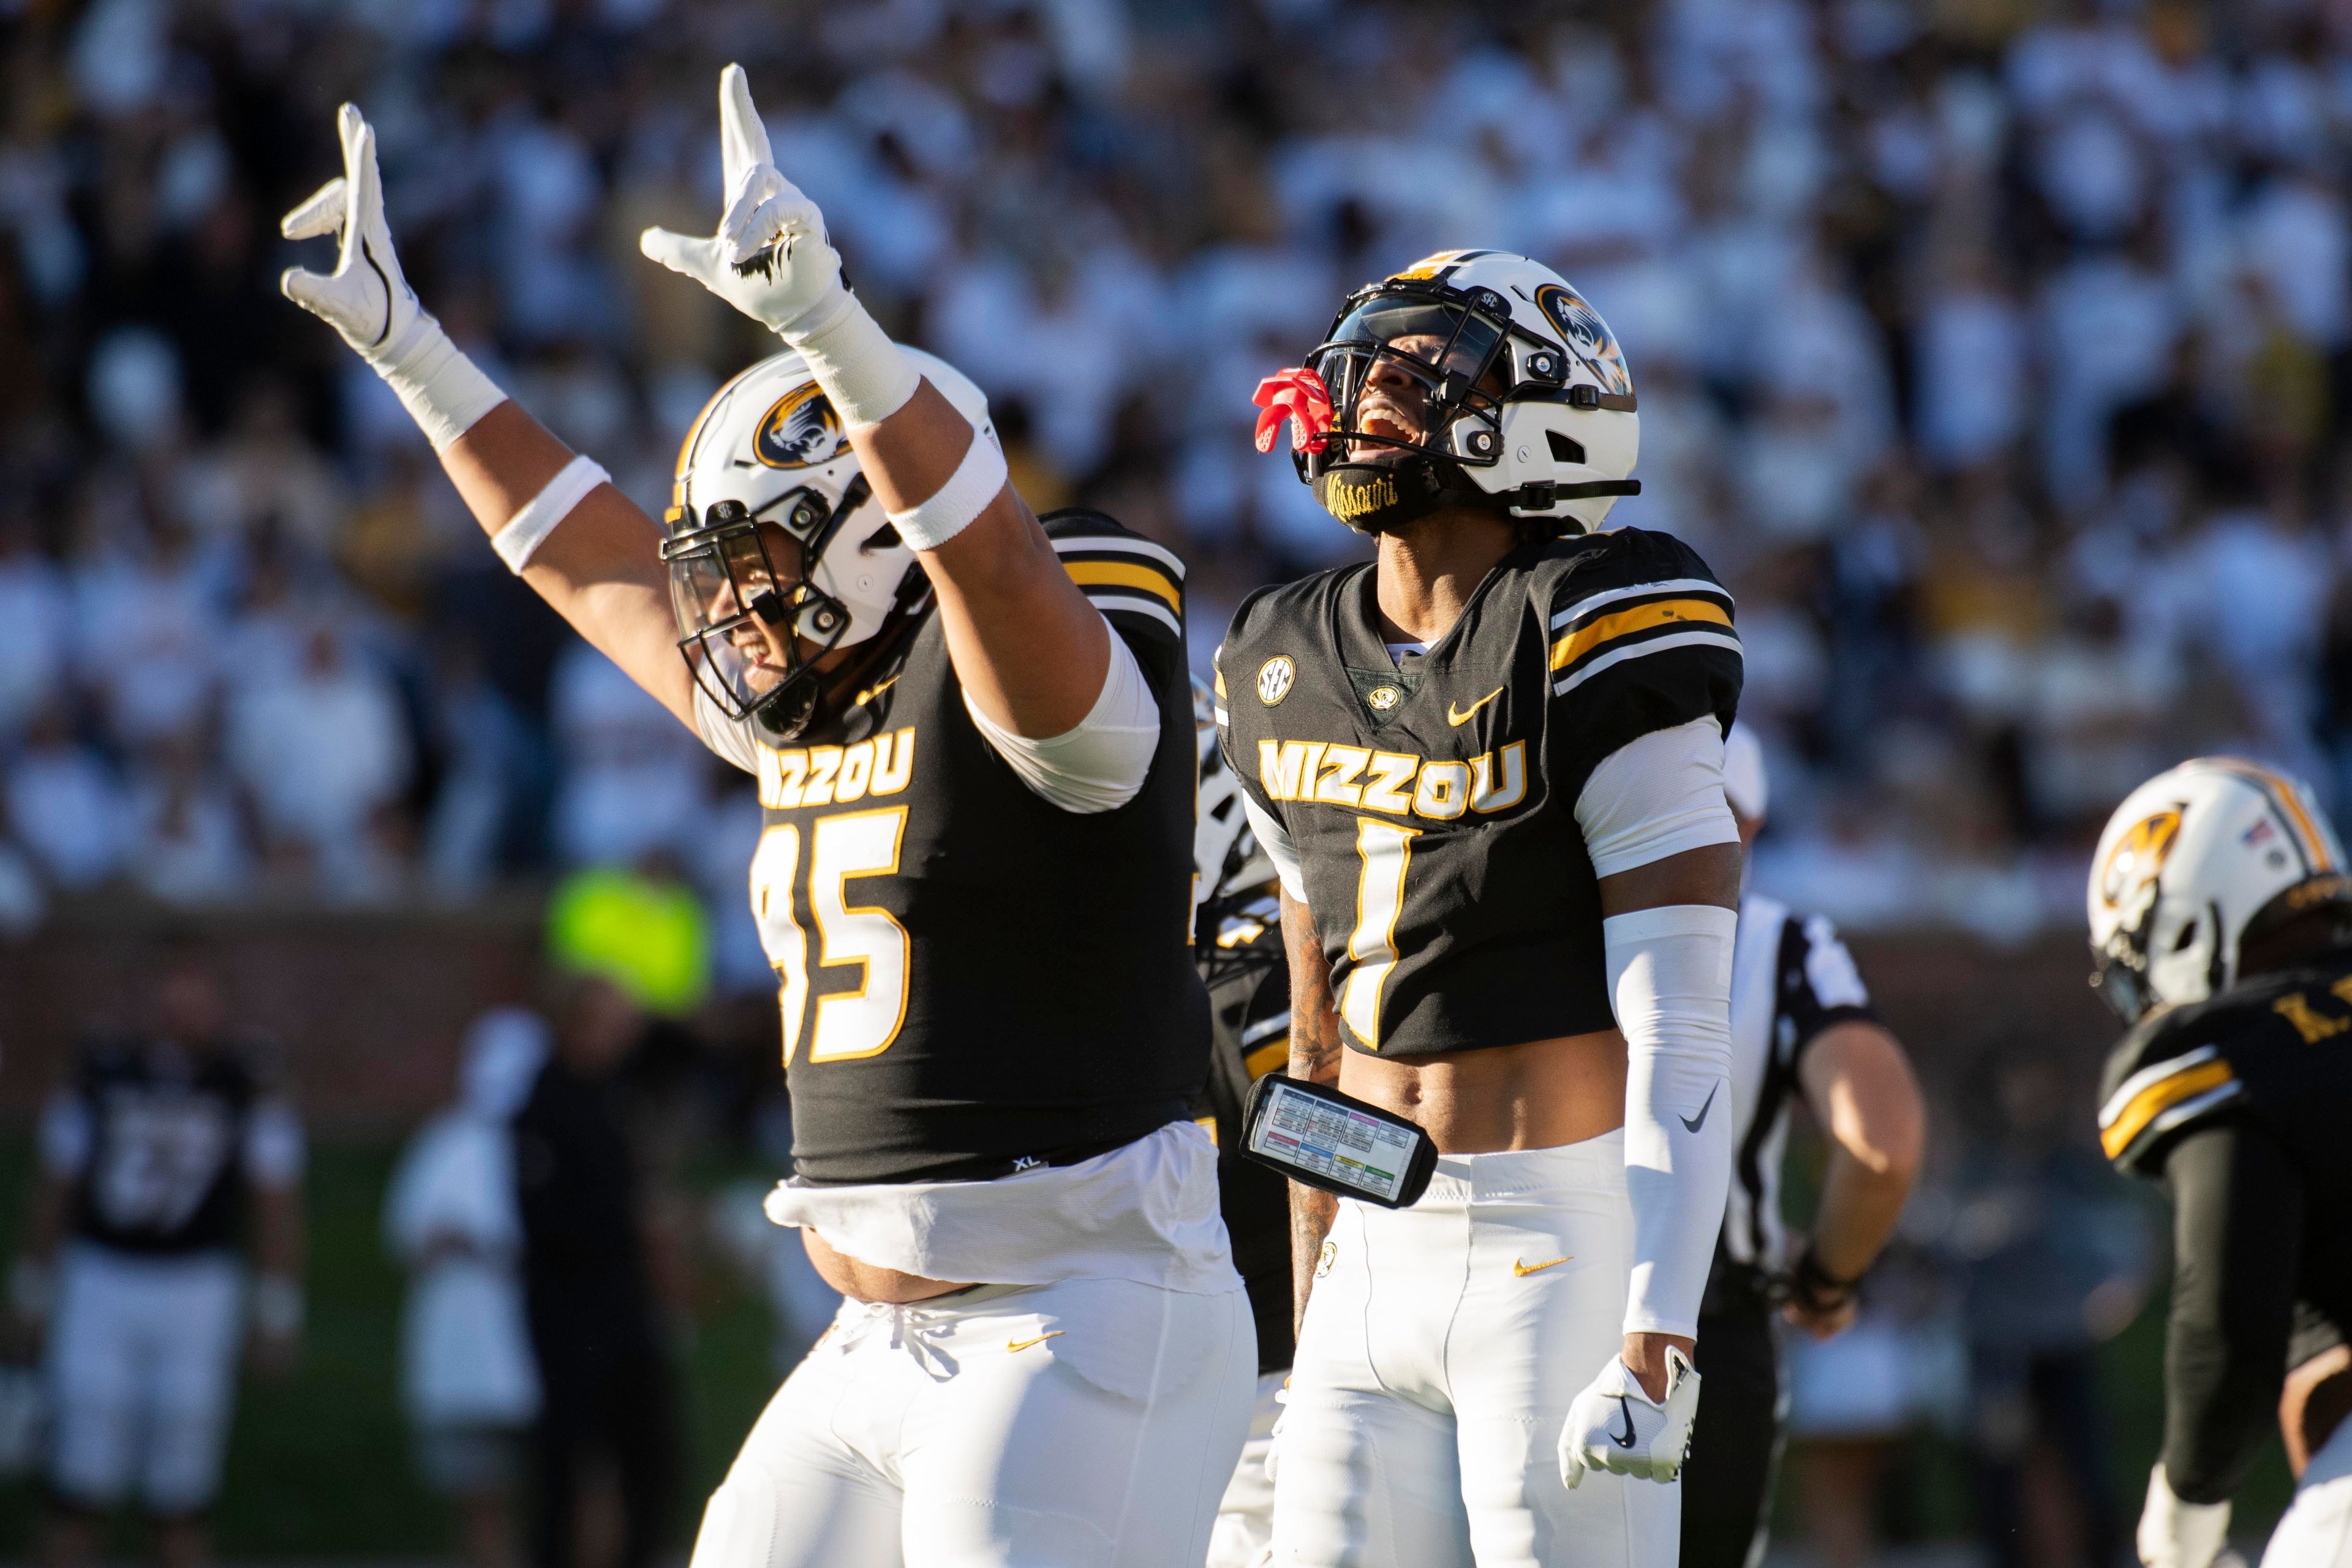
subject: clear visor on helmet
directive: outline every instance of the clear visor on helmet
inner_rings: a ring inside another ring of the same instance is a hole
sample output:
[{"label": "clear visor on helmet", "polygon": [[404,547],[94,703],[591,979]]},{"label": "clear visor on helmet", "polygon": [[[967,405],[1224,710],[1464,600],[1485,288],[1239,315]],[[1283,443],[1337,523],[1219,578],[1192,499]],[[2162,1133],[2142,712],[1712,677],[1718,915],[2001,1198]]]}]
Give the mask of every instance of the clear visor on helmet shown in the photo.
[{"label": "clear visor on helmet", "polygon": [[805,581],[802,567],[804,546],[782,526],[755,521],[739,504],[724,502],[712,506],[702,527],[683,531],[662,546],[680,647],[703,690],[731,718],[746,717],[829,649],[847,627],[847,612]]},{"label": "clear visor on helmet", "polygon": [[1499,457],[1499,407],[1509,386],[1508,331],[1502,324],[1458,301],[1383,295],[1366,301],[1347,314],[1309,362],[1330,392],[1338,429],[1324,461],[1360,459],[1385,447],[1426,449],[1473,463],[1493,462]]}]

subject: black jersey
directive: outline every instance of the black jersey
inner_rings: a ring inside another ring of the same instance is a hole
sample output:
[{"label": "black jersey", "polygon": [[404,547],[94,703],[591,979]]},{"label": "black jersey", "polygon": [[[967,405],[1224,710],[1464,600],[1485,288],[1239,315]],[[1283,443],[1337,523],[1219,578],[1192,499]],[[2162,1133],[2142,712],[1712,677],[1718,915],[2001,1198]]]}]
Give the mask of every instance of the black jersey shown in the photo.
[{"label": "black jersey", "polygon": [[255,1048],[226,1046],[194,1053],[163,1042],[121,1039],[92,1043],[82,1049],[69,1086],[51,1104],[43,1121],[44,1154],[50,1170],[72,1182],[72,1225],[76,1235],[118,1250],[169,1256],[237,1246],[252,1183],[287,1184],[299,1174],[300,1134],[289,1106],[264,1088]]},{"label": "black jersey", "polygon": [[1732,723],[1742,672],[1730,598],[1691,549],[1667,535],[1630,529],[1519,547],[1487,574],[1449,633],[1401,669],[1376,630],[1373,567],[1355,564],[1260,593],[1243,604],[1217,658],[1219,716],[1225,755],[1256,804],[1281,824],[1297,852],[1349,1047],[1404,1056],[1496,1047],[1611,1028],[1597,882],[1573,809],[1586,780],[1603,758],[1641,735],[1705,718]]},{"label": "black jersey", "polygon": [[2284,1372],[2346,1337],[2352,1325],[2352,1247],[2342,1220],[2352,1202],[2352,1153],[2343,1131],[2352,1112],[2352,952],[2338,952],[2315,964],[2252,978],[2206,1002],[2166,1010],[2145,1020],[2116,1047],[2105,1066],[2099,1123],[2104,1150],[2122,1172],[2164,1182],[2175,1205],[2176,1265],[2168,1344],[2165,1465],[2181,1497],[2205,1503],[2229,1496],[2272,1433]]},{"label": "black jersey", "polygon": [[1001,759],[972,721],[933,611],[830,732],[779,748],[703,709],[705,739],[757,775],[765,826],[750,874],[752,910],[778,979],[798,1179],[821,1184],[984,1178],[1102,1152],[1184,1117],[1206,1070],[1207,1004],[1190,958],[1195,743],[1182,632],[1181,566],[1176,556],[1095,513],[1058,513],[1044,521],[1067,570],[1133,651],[1160,706],[1161,739],[1142,790],[1117,810],[1077,815],[1041,799]]},{"label": "black jersey", "polygon": [[1260,1373],[1287,1368],[1293,1360],[1293,1299],[1287,1183],[1276,1170],[1242,1156],[1242,1110],[1255,1080],[1286,1066],[1290,1037],[1289,973],[1274,900],[1269,897],[1232,912],[1204,917],[1197,960],[1211,1002],[1212,1043],[1208,1079],[1194,1105],[1195,1116],[1218,1144],[1222,1214],[1256,1321]]}]

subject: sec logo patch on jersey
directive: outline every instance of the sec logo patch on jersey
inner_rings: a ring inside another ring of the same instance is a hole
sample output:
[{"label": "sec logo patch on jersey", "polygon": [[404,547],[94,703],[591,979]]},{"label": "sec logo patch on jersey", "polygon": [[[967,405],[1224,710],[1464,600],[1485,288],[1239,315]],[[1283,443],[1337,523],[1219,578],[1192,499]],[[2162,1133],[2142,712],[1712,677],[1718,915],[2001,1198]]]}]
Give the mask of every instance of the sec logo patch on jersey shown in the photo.
[{"label": "sec logo patch on jersey", "polygon": [[1257,693],[1263,704],[1269,707],[1278,704],[1291,690],[1296,676],[1295,663],[1288,655],[1277,655],[1269,658],[1260,667],[1256,680]]}]

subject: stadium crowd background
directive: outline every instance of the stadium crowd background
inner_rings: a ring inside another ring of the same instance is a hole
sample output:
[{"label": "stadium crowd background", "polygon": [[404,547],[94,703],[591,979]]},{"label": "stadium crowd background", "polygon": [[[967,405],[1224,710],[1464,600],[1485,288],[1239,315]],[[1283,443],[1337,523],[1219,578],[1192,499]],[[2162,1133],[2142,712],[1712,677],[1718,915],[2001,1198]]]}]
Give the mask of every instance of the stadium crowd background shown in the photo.
[{"label": "stadium crowd background", "polygon": [[[1688,536],[1737,592],[1752,722],[1775,770],[1763,883],[1851,928],[1953,925],[2001,940],[2079,927],[2082,872],[2096,826],[2130,784],[2188,753],[2228,748],[2284,763],[2352,805],[2352,7],[2315,0],[1709,0],[1478,6],[1275,0],[900,0],[819,5],[730,0],[0,0],[0,928],[27,935],[53,910],[149,902],[195,910],[461,908],[567,875],[589,947],[600,878],[631,879],[693,951],[669,1009],[771,985],[740,891],[759,819],[751,792],[499,567],[399,405],[330,333],[279,299],[278,216],[334,171],[333,106],[356,100],[380,131],[393,227],[419,293],[492,377],[658,516],[680,435],[718,382],[774,344],[635,247],[646,224],[705,230],[719,208],[712,83],[726,60],[746,64],[784,170],[823,204],[861,293],[898,334],[941,353],[985,386],[1032,504],[1096,504],[1185,554],[1198,666],[1250,587],[1346,558],[1358,545],[1248,434],[1256,378],[1303,357],[1347,289],[1443,247],[1523,249],[1575,280],[1622,336],[1643,399],[1644,494],[1614,515]],[[1926,1262],[1884,1287],[1888,1339],[1816,1385],[1832,1404],[1889,1367],[1968,1407],[1968,1373],[1927,1367],[1963,1332],[2074,1346],[2094,1296],[2110,1332],[2146,1281],[2145,1234],[2100,1174],[2037,1132],[2067,1089],[2015,1062],[1985,1081],[1977,1140],[1944,1160]]]}]

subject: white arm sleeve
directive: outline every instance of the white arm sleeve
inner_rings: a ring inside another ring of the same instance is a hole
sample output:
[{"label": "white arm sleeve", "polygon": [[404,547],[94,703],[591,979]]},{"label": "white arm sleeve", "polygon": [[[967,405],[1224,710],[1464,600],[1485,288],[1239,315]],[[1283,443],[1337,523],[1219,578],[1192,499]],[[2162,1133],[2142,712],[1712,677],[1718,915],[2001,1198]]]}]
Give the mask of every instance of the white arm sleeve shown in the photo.
[{"label": "white arm sleeve", "polygon": [[1603,921],[1605,963],[1615,1015],[1630,1048],[1624,1150],[1633,1227],[1633,1265],[1623,1331],[1693,1335],[1723,1213],[1733,1159],[1733,1112],[1724,1101],[1730,1064],[1730,984],[1737,921],[1734,910],[1709,905],[1671,905],[1610,916]]},{"label": "white arm sleeve", "polygon": [[1107,622],[1111,651],[1103,688],[1091,710],[1076,727],[1060,735],[1041,739],[1020,736],[990,720],[965,694],[966,711],[991,746],[1034,793],[1066,812],[1090,814],[1112,810],[1129,802],[1141,789],[1160,738],[1160,708],[1130,647]]},{"label": "white arm sleeve", "polygon": [[753,736],[751,721],[730,719],[698,681],[695,686],[693,702],[697,731],[703,742],[714,753],[748,773],[758,773],[757,742]]},{"label": "white arm sleeve", "polygon": [[1593,770],[1578,798],[1576,813],[1596,875],[1605,877],[1695,848],[1738,841],[1738,827],[1726,798],[1723,732],[1714,717],[1702,717],[1682,725],[1644,734],[1611,753]]},{"label": "white arm sleeve", "polygon": [[1301,864],[1297,849],[1281,824],[1256,804],[1245,791],[1240,795],[1246,817],[1258,844],[1276,869],[1282,890],[1298,904],[1307,904]]}]

